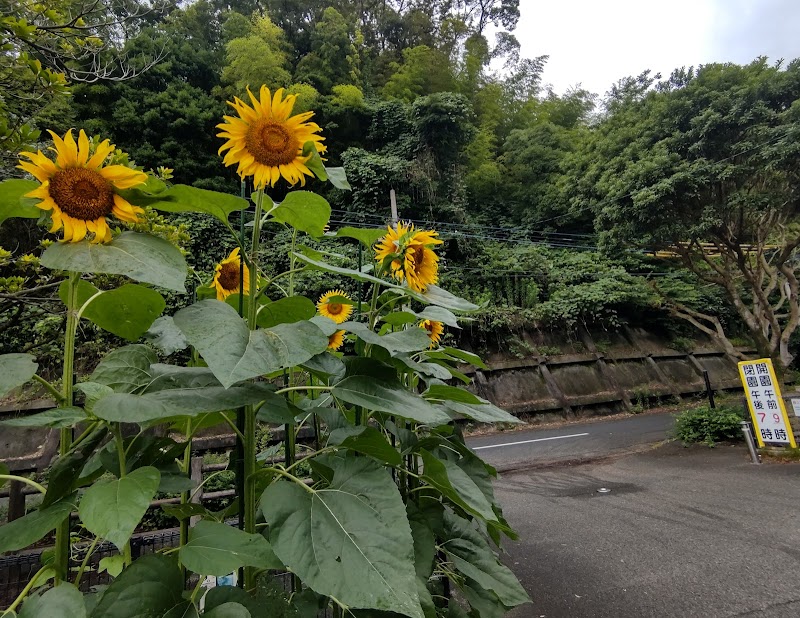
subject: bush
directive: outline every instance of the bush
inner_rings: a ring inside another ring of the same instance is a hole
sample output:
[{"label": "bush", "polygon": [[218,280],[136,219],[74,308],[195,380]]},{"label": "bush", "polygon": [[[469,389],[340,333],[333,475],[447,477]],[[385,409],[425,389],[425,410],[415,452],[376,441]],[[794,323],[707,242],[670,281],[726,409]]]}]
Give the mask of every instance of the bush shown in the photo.
[{"label": "bush", "polygon": [[687,410],[677,417],[674,433],[676,437],[686,444],[703,442],[712,448],[716,442],[725,441],[738,441],[743,439],[740,423],[744,418],[744,413],[740,408],[723,406],[713,409],[706,405]]}]

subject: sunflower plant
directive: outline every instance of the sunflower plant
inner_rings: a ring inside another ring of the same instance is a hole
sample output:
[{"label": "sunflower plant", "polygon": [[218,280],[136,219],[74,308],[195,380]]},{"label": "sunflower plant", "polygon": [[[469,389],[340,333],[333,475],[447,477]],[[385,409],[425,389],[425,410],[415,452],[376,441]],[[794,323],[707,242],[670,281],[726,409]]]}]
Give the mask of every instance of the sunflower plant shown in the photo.
[{"label": "sunflower plant", "polygon": [[[515,418],[456,384],[470,384],[463,365],[485,366],[475,354],[442,345],[443,332],[478,307],[438,287],[438,233],[399,222],[383,230],[348,228],[327,232],[331,208],[322,197],[308,190],[292,190],[278,203],[267,192],[281,182],[302,187],[313,179],[349,188],[343,170],[324,166],[324,141],[311,113],[292,115],[294,96],[263,87],[245,103],[237,98],[219,127],[224,159],[254,189],[248,199],[177,185],[109,159],[114,146],[104,141],[53,135],[51,154],[23,153],[21,167],[36,179],[0,182],[0,217],[35,216],[62,239],[41,253],[41,265],[63,275],[60,293],[67,310],[63,387],[58,388],[37,374],[36,359],[26,354],[0,354],[0,394],[34,379],[58,401],[58,409],[5,423],[60,429],[60,456],[51,468],[46,486],[19,476],[1,475],[30,484],[44,495],[40,508],[0,529],[0,551],[20,550],[56,530],[54,560],[43,565],[6,615],[48,615],[68,605],[76,616],[120,616],[121,598],[127,615],[180,616],[313,616],[328,608],[337,616],[496,616],[529,600],[523,588],[496,556],[502,537],[515,537],[491,489],[495,472],[466,446],[458,421],[515,422]],[[160,289],[183,292],[188,269],[179,250],[167,241],[128,229],[148,207],[168,212],[201,211],[225,223],[237,247],[220,262],[197,291],[197,301],[166,317]],[[238,498],[226,512],[212,512],[190,500],[193,488],[188,477],[192,437],[200,428],[223,423],[238,437]],[[162,508],[181,521],[181,545],[132,561],[129,540],[157,491],[183,492],[181,504]],[[87,379],[73,386],[75,332],[82,318],[132,341],[105,356]],[[374,266],[352,269],[327,264],[305,241],[330,236],[354,239],[374,254]],[[258,259],[263,233],[268,228],[287,228],[292,236],[288,271],[265,271]],[[79,590],[100,541],[114,543],[120,553],[104,565],[114,576],[110,586],[85,598]],[[161,364],[153,347],[137,342],[148,329],[175,349],[190,348],[191,366]],[[286,458],[280,463],[256,453],[256,432],[260,424],[284,435]],[[318,299],[295,294],[298,281],[312,271],[326,272],[334,285]],[[113,273],[133,280],[112,289],[99,289],[90,280],[95,273]],[[204,578],[238,572],[240,587],[219,586],[204,594]],[[291,590],[263,594],[274,572],[291,573]],[[299,432],[313,428],[314,446],[298,446]],[[73,561],[75,537],[80,539],[81,561]],[[170,438],[152,429],[168,425]],[[358,304],[344,289],[358,289]]]}]

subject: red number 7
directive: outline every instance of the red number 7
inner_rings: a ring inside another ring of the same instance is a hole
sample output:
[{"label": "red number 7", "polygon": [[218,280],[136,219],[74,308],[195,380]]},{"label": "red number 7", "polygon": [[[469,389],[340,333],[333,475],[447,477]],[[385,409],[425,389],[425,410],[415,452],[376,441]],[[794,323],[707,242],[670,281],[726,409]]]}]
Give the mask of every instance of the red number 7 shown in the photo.
[{"label": "red number 7", "polygon": [[762,413],[757,413],[757,415],[761,417],[760,420],[760,422],[764,423],[763,422],[766,416],[766,413]]}]

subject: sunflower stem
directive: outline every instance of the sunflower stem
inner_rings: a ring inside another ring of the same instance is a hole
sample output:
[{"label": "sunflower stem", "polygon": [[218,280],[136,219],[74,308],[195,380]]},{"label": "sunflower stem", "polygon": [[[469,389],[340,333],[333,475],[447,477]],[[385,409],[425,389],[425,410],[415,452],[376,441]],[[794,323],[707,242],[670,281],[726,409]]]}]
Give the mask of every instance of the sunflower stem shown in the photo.
[{"label": "sunflower stem", "polygon": [[[244,522],[244,530],[249,533],[255,533],[256,515],[256,500],[254,484],[256,465],[255,431],[256,427],[256,405],[247,405],[244,410],[243,443],[243,462],[244,492],[242,499],[242,510]],[[258,269],[256,263],[256,258],[259,248],[264,192],[262,188],[256,195],[250,258],[248,306],[247,316],[249,330],[255,330],[257,325],[257,313]],[[246,567],[244,571],[244,589],[249,590],[254,589],[256,584],[255,571],[253,567]]]},{"label": "sunflower stem", "polygon": [[[62,381],[62,395],[60,403],[61,407],[69,407],[73,405],[74,392],[73,385],[75,342],[79,318],[78,313],[78,283],[81,277],[81,273],[70,271],[68,275],[66,324]],[[69,570],[70,538],[70,520],[68,516],[56,529],[56,534],[54,562],[55,580],[56,584],[67,580]],[[68,427],[60,429],[59,455],[64,458],[69,451],[73,441],[73,427]]]}]

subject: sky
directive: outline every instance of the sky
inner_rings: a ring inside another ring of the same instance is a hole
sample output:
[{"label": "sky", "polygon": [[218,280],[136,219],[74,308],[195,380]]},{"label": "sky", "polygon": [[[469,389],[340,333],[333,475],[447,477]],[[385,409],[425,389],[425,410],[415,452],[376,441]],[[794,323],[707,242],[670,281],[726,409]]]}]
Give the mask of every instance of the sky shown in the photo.
[{"label": "sky", "polygon": [[674,68],[717,62],[747,63],[764,54],[772,61],[782,58],[788,60],[800,57],[800,0],[520,0],[520,20],[515,33],[521,44],[521,54],[526,57],[550,55],[542,79],[560,94],[570,87],[579,84],[584,88],[600,95],[605,94],[613,83],[626,76],[635,76],[648,68],[667,77]]}]

